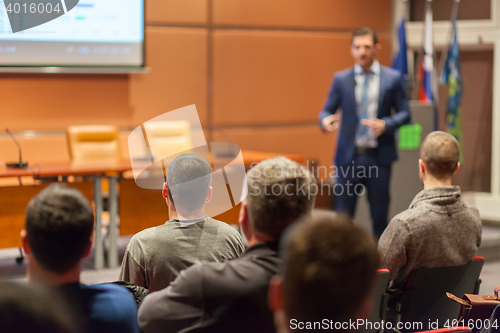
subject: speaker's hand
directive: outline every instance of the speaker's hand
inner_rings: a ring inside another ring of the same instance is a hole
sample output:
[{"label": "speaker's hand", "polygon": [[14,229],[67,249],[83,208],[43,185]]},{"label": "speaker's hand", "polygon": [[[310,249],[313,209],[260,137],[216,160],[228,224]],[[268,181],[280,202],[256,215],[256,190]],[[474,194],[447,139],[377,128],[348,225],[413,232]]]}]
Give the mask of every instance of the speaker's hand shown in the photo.
[{"label": "speaker's hand", "polygon": [[385,130],[385,121],[381,119],[376,119],[378,118],[370,120],[368,119],[361,119],[361,124],[367,126],[371,127],[373,129],[375,137],[377,137],[381,135]]},{"label": "speaker's hand", "polygon": [[339,127],[340,123],[340,114],[336,113],[338,114],[333,114],[323,118],[322,123],[322,127],[327,131],[332,132],[336,131]]}]

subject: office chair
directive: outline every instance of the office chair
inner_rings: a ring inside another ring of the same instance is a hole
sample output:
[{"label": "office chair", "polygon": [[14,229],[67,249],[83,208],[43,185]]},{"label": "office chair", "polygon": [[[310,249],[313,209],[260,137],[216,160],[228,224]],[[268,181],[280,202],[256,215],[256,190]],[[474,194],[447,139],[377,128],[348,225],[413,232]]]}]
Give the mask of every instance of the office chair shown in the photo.
[{"label": "office chair", "polygon": [[379,269],[377,271],[375,283],[372,292],[371,296],[372,302],[372,309],[370,314],[367,319],[368,324],[369,322],[372,326],[365,325],[365,327],[356,331],[359,333],[374,333],[380,331],[375,327],[381,327],[378,325],[374,325],[376,323],[381,323],[385,318],[388,300],[388,296],[387,289],[389,281],[390,271],[387,269]]},{"label": "office chair", "polygon": [[148,121],[143,124],[144,135],[151,153],[155,159],[162,159],[167,158],[170,160],[179,155],[188,151],[192,148],[190,123],[187,121],[178,120],[180,121]]},{"label": "office chair", "polygon": [[86,125],[84,126],[69,126],[67,133],[69,154],[72,161],[79,162],[89,161],[99,159],[121,159],[121,154],[118,130],[117,126],[109,125]]},{"label": "office chair", "polygon": [[[484,257],[476,257],[464,265],[444,267],[428,268],[424,267],[414,270],[410,275],[399,297],[396,306],[397,321],[406,322],[420,322],[425,323],[438,321],[439,327],[444,327],[447,321],[451,325],[452,320],[457,319],[459,312],[460,304],[451,300],[446,295],[447,291],[459,297],[466,293],[471,294],[477,294],[479,290],[479,286],[481,282],[479,278],[484,262]],[[404,330],[410,332],[414,330]]]}]

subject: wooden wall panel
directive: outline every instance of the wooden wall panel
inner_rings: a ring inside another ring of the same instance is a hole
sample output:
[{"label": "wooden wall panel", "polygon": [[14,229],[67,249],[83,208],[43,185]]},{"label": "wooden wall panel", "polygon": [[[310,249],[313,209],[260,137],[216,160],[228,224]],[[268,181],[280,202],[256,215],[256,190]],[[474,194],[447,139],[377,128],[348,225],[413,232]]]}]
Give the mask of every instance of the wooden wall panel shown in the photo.
[{"label": "wooden wall panel", "polygon": [[[491,10],[492,8],[492,3],[496,0],[461,0],[458,12],[458,20],[489,20],[492,16]],[[456,0],[440,0],[432,3],[433,15],[433,21],[448,21],[452,12],[453,7]],[[412,0],[410,3],[410,21],[424,21],[425,9],[426,0]]]},{"label": "wooden wall panel", "polygon": [[[31,137],[18,136],[17,139],[22,149],[22,154],[23,160],[27,161],[31,165],[38,163],[54,161],[69,161],[69,156],[66,138],[65,134],[52,134],[50,135],[39,135]],[[10,162],[19,161],[19,153],[17,147],[10,137],[6,136],[2,136],[0,139],[0,161]]]},{"label": "wooden wall panel", "polygon": [[[31,198],[51,184],[42,184],[44,185],[4,187],[0,187],[0,248],[21,247],[20,231],[24,228],[25,216],[25,209]],[[80,190],[90,202],[93,197],[93,189],[92,182],[83,182],[81,183],[69,183],[68,186]]]},{"label": "wooden wall panel", "polygon": [[392,6],[392,0],[268,0],[213,0],[213,20],[214,24],[253,26],[294,27],[312,28],[355,29],[367,25],[374,29],[386,30],[390,29]]},{"label": "wooden wall panel", "polygon": [[145,5],[146,7],[146,24],[171,23],[182,23],[205,24],[208,18],[208,5],[207,0],[147,0]]},{"label": "wooden wall panel", "polygon": [[[269,123],[288,123],[308,121],[316,121],[318,112],[323,107],[334,72],[341,70],[353,65],[350,53],[351,33],[288,32],[229,30],[219,30],[214,32],[213,50],[213,121],[214,125],[258,124]],[[383,34],[380,39],[383,46],[381,56],[382,63],[389,63],[389,37]]]},{"label": "wooden wall panel", "polygon": [[392,38],[390,34],[384,33],[379,33],[378,36],[379,42],[381,45],[381,50],[378,51],[378,53],[377,57],[381,65],[384,65],[390,67],[392,63],[392,51],[391,46]]},{"label": "wooden wall panel", "polygon": [[[57,162],[70,160],[69,152],[66,133],[40,134],[33,136],[27,136],[18,133],[14,133],[22,149],[22,158],[31,165],[38,163]],[[4,163],[18,161],[19,157],[19,152],[17,147],[11,138],[5,134],[0,137],[0,167]],[[120,130],[119,137],[121,154],[123,159],[129,158],[128,139],[131,132],[128,130]],[[208,131],[205,131],[205,136],[208,141]]]},{"label": "wooden wall panel", "polygon": [[[463,191],[491,192],[491,161],[492,139],[492,106],[493,84],[493,51],[487,50],[483,51],[460,51],[460,62],[463,81],[462,110],[462,127],[463,139],[462,150],[464,154],[460,169],[453,178],[454,184],[459,185]],[[444,102],[439,104],[439,126],[440,130],[446,130],[446,115],[448,103],[448,86],[440,86],[439,93],[439,100]]]},{"label": "wooden wall panel", "polygon": [[192,104],[196,105],[202,124],[206,123],[207,115],[207,29],[181,28],[147,27],[146,32],[146,64],[153,70],[148,74],[139,74],[131,75],[130,82],[131,99],[130,103],[134,110],[133,124],[135,126],[161,114]]},{"label": "wooden wall panel", "polygon": [[213,218],[231,225],[238,225],[239,223],[238,221],[241,204],[238,204],[229,210],[225,212],[214,217]]},{"label": "wooden wall panel", "polygon": [[318,160],[321,165],[329,167],[336,149],[336,136],[332,133],[322,133],[317,125],[304,126],[247,128],[227,128],[222,131],[213,130],[213,141],[227,141],[228,137],[242,149],[303,155],[306,160]]},{"label": "wooden wall panel", "polygon": [[149,190],[138,187],[133,179],[120,179],[120,195],[119,210],[120,218],[120,235],[132,235],[147,228],[160,225],[164,223],[169,219],[168,208],[160,190]]},{"label": "wooden wall panel", "polygon": [[2,106],[0,110],[0,119],[2,119],[2,127],[7,126],[11,130],[61,129],[71,125],[102,124],[112,123],[121,126],[127,126],[130,122],[132,115],[132,110],[128,104],[129,84],[128,75],[93,75],[49,74],[27,75],[3,74],[0,78],[0,89],[2,96]]}]

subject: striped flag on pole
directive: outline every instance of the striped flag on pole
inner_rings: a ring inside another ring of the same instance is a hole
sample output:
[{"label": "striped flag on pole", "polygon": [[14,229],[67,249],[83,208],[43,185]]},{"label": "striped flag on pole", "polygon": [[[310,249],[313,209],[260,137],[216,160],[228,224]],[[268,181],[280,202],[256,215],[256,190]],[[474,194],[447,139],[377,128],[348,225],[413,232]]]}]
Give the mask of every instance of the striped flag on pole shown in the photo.
[{"label": "striped flag on pole", "polygon": [[[458,141],[461,148],[463,145],[463,137],[461,119],[462,80],[461,76],[459,56],[459,47],[457,35],[457,19],[458,5],[452,15],[452,30],[450,44],[443,71],[441,78],[442,83],[449,85],[449,98],[446,118],[447,132],[454,136]],[[462,163],[463,159],[463,153],[460,156]]]},{"label": "striped flag on pole", "polygon": [[437,131],[438,124],[436,101],[437,103],[435,76],[433,41],[433,28],[432,9],[430,1],[427,1],[425,19],[425,26],[424,43],[423,58],[420,65],[419,74],[420,83],[418,89],[418,99],[424,103],[434,105],[434,126]]}]

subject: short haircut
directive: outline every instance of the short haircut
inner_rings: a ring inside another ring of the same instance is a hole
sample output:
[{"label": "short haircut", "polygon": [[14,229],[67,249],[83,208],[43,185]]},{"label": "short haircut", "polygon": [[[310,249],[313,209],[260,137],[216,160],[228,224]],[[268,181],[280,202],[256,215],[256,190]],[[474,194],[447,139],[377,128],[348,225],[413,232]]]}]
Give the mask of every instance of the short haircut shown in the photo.
[{"label": "short haircut", "polygon": [[372,37],[374,45],[378,43],[378,38],[376,32],[372,29],[368,27],[364,27],[353,31],[351,42],[351,45],[355,37],[362,36],[370,35]]},{"label": "short haircut", "polygon": [[460,149],[459,144],[455,137],[447,133],[440,131],[435,131],[428,134],[422,143],[421,148],[421,157],[429,173],[434,177],[440,180],[447,179],[452,177],[460,158]]},{"label": "short haircut", "polygon": [[283,295],[284,309],[288,318],[296,319],[300,322],[320,322],[326,318],[335,322],[345,322],[355,318],[371,291],[379,263],[379,259],[374,240],[357,227],[345,216],[339,216],[322,214],[310,217],[293,228],[285,246],[283,274]]},{"label": "short haircut", "polygon": [[212,171],[210,164],[203,158],[195,154],[187,153],[177,157],[168,165],[167,172],[167,181],[168,191],[170,199],[176,208],[181,208],[189,212],[202,208],[207,197],[211,181]]},{"label": "short haircut", "polygon": [[73,315],[58,297],[54,292],[50,293],[38,286],[8,282],[2,282],[0,285],[0,332],[12,332],[61,333],[69,333],[76,332]]},{"label": "short haircut", "polygon": [[[310,171],[298,163],[284,157],[277,157],[262,161],[249,170],[247,174],[247,182],[248,194],[245,200],[247,204],[247,209],[250,223],[254,230],[269,236],[275,240],[278,240],[286,227],[304,215],[310,213],[314,205],[315,199],[315,195],[318,191],[316,180]],[[311,193],[312,187],[315,187],[314,193]]]},{"label": "short haircut", "polygon": [[92,206],[89,202],[79,191],[60,184],[53,184],[42,191],[31,200],[27,206],[25,224],[28,242],[34,257],[41,266],[48,270],[58,274],[63,274],[77,265],[80,261],[89,243],[93,228],[94,218]]}]

